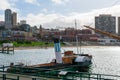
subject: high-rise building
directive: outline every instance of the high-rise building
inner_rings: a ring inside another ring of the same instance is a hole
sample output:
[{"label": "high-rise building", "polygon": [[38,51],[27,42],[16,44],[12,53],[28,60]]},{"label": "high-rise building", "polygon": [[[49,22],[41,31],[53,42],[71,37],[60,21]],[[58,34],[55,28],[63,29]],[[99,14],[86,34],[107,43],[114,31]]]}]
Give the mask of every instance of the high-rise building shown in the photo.
[{"label": "high-rise building", "polygon": [[6,9],[5,12],[5,23],[6,27],[10,27],[12,24],[12,15],[11,17],[12,13],[10,9]]},{"label": "high-rise building", "polygon": [[120,17],[118,17],[118,34],[120,37]]},{"label": "high-rise building", "polygon": [[14,12],[12,14],[12,24],[14,27],[17,23],[17,14],[18,13]]},{"label": "high-rise building", "polygon": [[[114,34],[116,34],[116,17],[114,16],[112,16],[108,14],[104,14],[100,15],[96,17],[95,18],[95,27],[96,29],[100,29],[100,30]],[[101,34],[100,34],[96,32],[97,35],[101,37],[105,37],[105,35]]]},{"label": "high-rise building", "polygon": [[15,26],[16,26],[17,22],[17,13],[15,12],[11,13],[13,12],[9,9],[6,9],[5,12],[5,28],[10,29]]}]

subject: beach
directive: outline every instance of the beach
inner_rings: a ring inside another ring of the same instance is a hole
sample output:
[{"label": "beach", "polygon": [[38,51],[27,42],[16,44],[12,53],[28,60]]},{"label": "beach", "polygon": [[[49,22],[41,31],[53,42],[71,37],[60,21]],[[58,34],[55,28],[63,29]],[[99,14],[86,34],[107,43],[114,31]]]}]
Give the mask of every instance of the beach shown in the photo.
[{"label": "beach", "polygon": [[[14,47],[15,50],[22,50],[35,49],[42,49],[55,48],[53,47],[46,47],[34,46],[31,46],[27,47]],[[85,48],[85,47],[88,48],[92,47],[97,48],[101,48],[99,47],[103,48],[107,48],[105,47],[109,48],[107,47],[114,47],[112,48],[116,47],[120,47],[118,46],[79,46],[77,47]],[[77,46],[62,46],[62,48],[68,48],[66,47],[70,48],[68,47],[72,48],[70,47],[75,47]]]}]

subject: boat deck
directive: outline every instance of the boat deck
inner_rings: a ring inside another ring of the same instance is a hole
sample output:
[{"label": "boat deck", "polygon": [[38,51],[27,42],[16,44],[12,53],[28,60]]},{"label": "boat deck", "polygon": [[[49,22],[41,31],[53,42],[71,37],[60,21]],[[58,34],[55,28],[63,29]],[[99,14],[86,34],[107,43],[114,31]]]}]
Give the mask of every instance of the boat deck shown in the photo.
[{"label": "boat deck", "polygon": [[53,66],[57,64],[55,63],[51,62],[53,63],[50,63],[40,64],[28,66],[29,67],[40,67],[49,66]]}]

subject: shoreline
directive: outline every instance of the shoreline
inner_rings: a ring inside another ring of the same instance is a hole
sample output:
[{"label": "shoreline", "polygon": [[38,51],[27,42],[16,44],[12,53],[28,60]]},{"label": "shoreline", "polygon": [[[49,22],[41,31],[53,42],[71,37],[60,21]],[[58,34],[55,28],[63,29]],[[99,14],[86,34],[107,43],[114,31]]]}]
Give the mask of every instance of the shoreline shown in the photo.
[{"label": "shoreline", "polygon": [[[14,50],[19,50],[32,49],[43,49],[54,48],[54,46],[52,47],[44,47],[34,46],[30,46],[28,47],[14,47]],[[84,48],[91,47],[97,48],[104,47],[102,48],[107,47],[120,47],[120,46],[80,46]],[[75,47],[77,46],[60,46],[63,48]],[[80,47],[79,45],[78,47]]]}]

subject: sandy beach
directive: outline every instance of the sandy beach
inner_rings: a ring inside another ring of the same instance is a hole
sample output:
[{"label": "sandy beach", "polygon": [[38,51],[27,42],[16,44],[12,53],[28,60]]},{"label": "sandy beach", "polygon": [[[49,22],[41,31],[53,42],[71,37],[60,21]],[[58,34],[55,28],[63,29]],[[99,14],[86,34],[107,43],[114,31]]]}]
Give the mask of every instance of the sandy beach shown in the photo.
[{"label": "sandy beach", "polygon": [[38,47],[32,46],[34,47],[30,46],[32,47],[14,47],[15,50],[20,50],[31,49],[35,49],[48,48],[53,48],[51,47]]},{"label": "sandy beach", "polygon": [[[53,47],[44,47],[34,46],[31,46],[27,47],[14,47],[15,50],[19,50],[32,49],[42,49],[55,48]],[[119,47],[117,46],[82,46],[83,48],[87,47],[86,48],[90,47],[95,48],[100,48],[113,47]],[[75,46],[62,46],[62,48],[73,47],[77,47]],[[79,45],[79,47],[80,47],[80,46]]]}]

